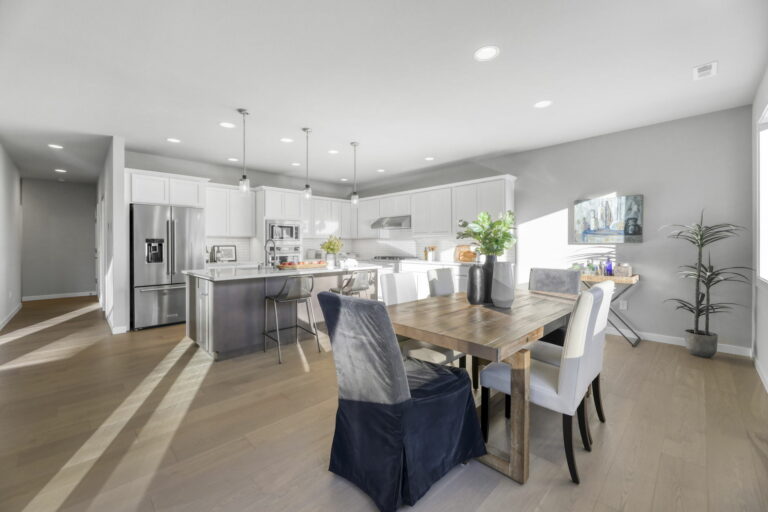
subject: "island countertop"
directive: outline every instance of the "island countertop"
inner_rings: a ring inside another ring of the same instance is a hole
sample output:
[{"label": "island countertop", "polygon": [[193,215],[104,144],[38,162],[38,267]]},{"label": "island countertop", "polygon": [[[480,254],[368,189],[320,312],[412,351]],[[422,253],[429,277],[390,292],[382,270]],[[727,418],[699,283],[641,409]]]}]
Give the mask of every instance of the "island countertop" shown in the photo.
[{"label": "island countertop", "polygon": [[313,268],[290,270],[245,268],[232,267],[189,270],[181,271],[184,274],[214,282],[227,281],[261,279],[287,277],[305,275],[312,275],[335,274],[350,273],[355,271],[378,270],[383,267],[376,265],[361,265],[354,268]]}]

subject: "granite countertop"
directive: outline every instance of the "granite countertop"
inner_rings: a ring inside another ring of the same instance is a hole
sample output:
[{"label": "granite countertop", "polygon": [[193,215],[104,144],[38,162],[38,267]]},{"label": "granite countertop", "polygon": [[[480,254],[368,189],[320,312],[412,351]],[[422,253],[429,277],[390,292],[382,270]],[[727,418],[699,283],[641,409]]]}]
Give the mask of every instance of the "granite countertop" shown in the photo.
[{"label": "granite countertop", "polygon": [[314,268],[291,270],[265,269],[229,267],[200,269],[194,270],[185,270],[181,273],[214,282],[238,280],[261,279],[277,277],[287,277],[303,275],[317,275],[339,273],[346,273],[358,270],[378,270],[382,266],[374,265],[361,265],[357,267],[348,269],[342,268]]},{"label": "granite countertop", "polygon": [[421,259],[410,259],[405,259],[400,262],[407,263],[412,263],[429,265],[448,266],[452,266],[473,265],[478,262],[468,262],[446,261],[429,261]]}]

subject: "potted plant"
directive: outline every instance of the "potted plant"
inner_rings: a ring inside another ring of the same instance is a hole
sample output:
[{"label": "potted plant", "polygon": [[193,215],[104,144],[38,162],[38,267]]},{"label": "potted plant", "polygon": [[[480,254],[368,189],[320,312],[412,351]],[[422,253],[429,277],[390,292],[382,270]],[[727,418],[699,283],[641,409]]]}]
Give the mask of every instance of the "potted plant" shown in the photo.
[{"label": "potted plant", "polygon": [[326,260],[328,264],[328,268],[334,268],[336,263],[336,257],[341,251],[343,247],[343,243],[339,237],[334,236],[330,236],[326,241],[321,244],[320,249],[326,252]]},{"label": "potted plant", "polygon": [[[711,254],[709,254],[707,264],[703,262],[704,248],[716,242],[736,236],[743,228],[739,226],[727,223],[705,226],[702,212],[700,222],[692,225],[674,225],[678,230],[670,234],[670,238],[686,240],[697,248],[697,260],[695,264],[683,265],[679,273],[682,278],[693,279],[695,283],[693,302],[677,298],[667,299],[677,304],[677,308],[693,314],[693,328],[686,330],[685,340],[691,354],[702,357],[712,357],[717,351],[718,334],[710,332],[710,315],[731,310],[735,303],[713,303],[711,299],[711,291],[716,285],[726,282],[736,282],[749,283],[750,279],[741,272],[752,270],[748,267],[729,267],[715,268],[711,261]],[[702,316],[704,320],[704,328],[700,326]]]},{"label": "potted plant", "polygon": [[[513,232],[515,228],[515,214],[511,211],[505,211],[498,220],[493,220],[490,214],[482,211],[474,221],[459,220],[458,226],[464,230],[457,233],[457,239],[471,239],[478,252],[486,256],[482,270],[483,302],[493,302],[492,293],[494,274],[498,256],[502,255],[516,243],[516,238]],[[468,297],[471,301],[473,295],[478,295],[479,277],[479,271],[470,272],[470,282],[475,286],[471,290],[468,282]],[[512,295],[514,290],[514,277],[511,263],[504,262],[503,280],[512,279],[511,286]],[[508,302],[507,306],[501,305],[499,307],[509,307],[514,296],[510,297],[499,297],[500,304]],[[497,288],[501,289],[505,287],[501,281]]]}]

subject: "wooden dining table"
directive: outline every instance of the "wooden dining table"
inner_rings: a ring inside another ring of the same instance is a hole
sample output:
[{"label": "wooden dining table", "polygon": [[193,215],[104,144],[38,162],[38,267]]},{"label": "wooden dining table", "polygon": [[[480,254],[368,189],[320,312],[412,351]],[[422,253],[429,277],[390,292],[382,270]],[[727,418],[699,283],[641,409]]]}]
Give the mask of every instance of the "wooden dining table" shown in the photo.
[{"label": "wooden dining table", "polygon": [[512,307],[508,309],[501,309],[486,305],[472,305],[468,303],[465,292],[388,306],[388,312],[396,334],[462,352],[473,357],[493,362],[504,362],[510,365],[511,383],[510,451],[508,455],[487,445],[488,454],[478,460],[522,484],[526,482],[529,474],[530,386],[530,351],[524,348],[528,343],[540,339],[545,333],[546,326],[558,323],[572,311],[575,296],[545,294],[518,289]]}]

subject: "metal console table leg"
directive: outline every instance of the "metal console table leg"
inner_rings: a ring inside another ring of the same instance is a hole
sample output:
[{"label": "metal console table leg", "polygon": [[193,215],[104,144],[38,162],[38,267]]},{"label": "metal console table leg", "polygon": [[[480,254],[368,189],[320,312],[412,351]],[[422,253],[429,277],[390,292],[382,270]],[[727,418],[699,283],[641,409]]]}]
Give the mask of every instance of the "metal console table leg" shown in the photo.
[{"label": "metal console table leg", "polygon": [[[610,306],[610,311],[618,321],[622,323],[627,331],[628,329],[635,338],[634,340],[628,337],[624,332],[624,330],[611,320],[610,315],[608,321],[613,328],[616,329],[623,338],[634,347],[638,345],[642,338],[637,333],[614,307]],[[612,297],[611,304],[615,302],[625,293],[635,285],[633,284],[628,284]],[[591,288],[593,286],[588,282],[582,281],[587,288]]]}]

